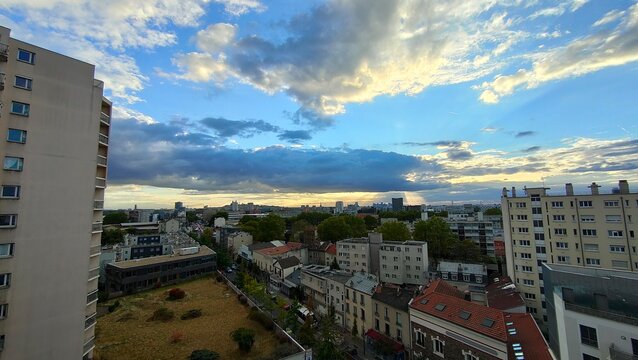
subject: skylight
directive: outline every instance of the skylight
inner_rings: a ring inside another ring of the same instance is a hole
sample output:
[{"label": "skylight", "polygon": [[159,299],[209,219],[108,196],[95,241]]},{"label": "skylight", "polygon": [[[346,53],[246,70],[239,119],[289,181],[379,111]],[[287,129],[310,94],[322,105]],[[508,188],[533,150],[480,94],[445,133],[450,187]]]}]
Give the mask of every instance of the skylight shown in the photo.
[{"label": "skylight", "polygon": [[495,320],[489,318],[485,318],[481,324],[482,325],[486,327],[490,328],[494,325],[495,321]]},{"label": "skylight", "polygon": [[435,308],[438,311],[443,311],[446,307],[446,305],[442,303],[440,303],[436,305]]},{"label": "skylight", "polygon": [[466,311],[462,311],[459,313],[459,317],[465,320],[468,320],[470,318],[471,314],[471,313]]}]

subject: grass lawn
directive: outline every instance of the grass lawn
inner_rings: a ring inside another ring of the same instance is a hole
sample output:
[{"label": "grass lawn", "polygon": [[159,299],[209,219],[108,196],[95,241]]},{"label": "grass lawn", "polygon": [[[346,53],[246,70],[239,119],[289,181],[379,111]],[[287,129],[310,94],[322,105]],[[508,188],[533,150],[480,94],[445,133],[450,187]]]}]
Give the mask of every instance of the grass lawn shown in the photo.
[{"label": "grass lawn", "polygon": [[[266,330],[258,323],[247,318],[249,308],[240,304],[234,292],[222,283],[217,283],[214,279],[206,277],[201,279],[119,298],[121,306],[112,313],[97,318],[95,360],[146,359],[187,359],[194,349],[208,349],[218,352],[222,359],[255,359],[270,355],[278,344],[275,334]],[[255,329],[255,345],[249,353],[242,353],[230,336],[231,332],[240,327]],[[154,311],[163,306],[175,312],[175,318],[167,322],[155,321],[147,321]],[[186,291],[186,297],[180,300],[172,301],[165,300],[169,289],[178,287]],[[202,309],[202,317],[190,320],[181,320],[180,316],[190,309]],[[183,333],[183,339],[176,343],[171,343],[171,336],[177,332]]]}]

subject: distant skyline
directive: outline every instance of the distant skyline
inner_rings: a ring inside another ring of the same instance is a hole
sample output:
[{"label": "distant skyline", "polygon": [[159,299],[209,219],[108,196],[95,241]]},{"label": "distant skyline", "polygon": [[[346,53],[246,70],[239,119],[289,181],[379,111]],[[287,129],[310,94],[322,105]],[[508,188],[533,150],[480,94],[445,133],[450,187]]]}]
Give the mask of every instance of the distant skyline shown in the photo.
[{"label": "distant skyline", "polygon": [[620,178],[628,180],[632,191],[638,190],[638,2],[626,0],[597,1],[585,0],[368,1],[150,0],[138,2],[119,0],[3,0],[0,4],[0,25],[11,28],[13,37],[96,65],[96,77],[106,82],[106,95],[115,102],[110,141],[109,185],[105,199],[107,208],[171,208],[176,200],[193,207],[226,205],[233,201],[289,206],[361,202],[367,204],[404,196],[407,204],[458,202],[498,202],[502,187],[545,186],[560,194],[565,182],[573,182],[577,192],[586,193],[586,185],[594,181],[603,186],[601,192],[610,192]]}]

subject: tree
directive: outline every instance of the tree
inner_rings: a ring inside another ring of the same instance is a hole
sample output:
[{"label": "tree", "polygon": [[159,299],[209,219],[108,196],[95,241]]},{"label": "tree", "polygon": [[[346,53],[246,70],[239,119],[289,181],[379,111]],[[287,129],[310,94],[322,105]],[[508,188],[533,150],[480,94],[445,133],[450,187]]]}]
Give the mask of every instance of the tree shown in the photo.
[{"label": "tree", "polygon": [[462,241],[458,241],[454,246],[454,258],[461,261],[466,262],[482,261],[482,257],[480,249],[473,241],[469,240],[464,240]]},{"label": "tree", "polygon": [[120,229],[115,228],[113,229],[104,229],[101,235],[101,245],[114,245],[123,242],[124,238],[124,232]]},{"label": "tree", "polygon": [[250,351],[255,341],[255,331],[251,329],[243,328],[240,327],[232,332],[231,335],[232,339],[238,344],[240,350],[247,352]]},{"label": "tree", "polygon": [[203,349],[201,350],[194,350],[189,357],[189,360],[217,360],[221,359],[219,354],[215,352],[210,350]]},{"label": "tree", "polygon": [[410,232],[406,225],[402,222],[387,222],[377,228],[377,232],[382,233],[384,241],[405,241],[410,240],[411,236]]},{"label": "tree", "polygon": [[186,218],[189,223],[192,223],[197,221],[198,219],[197,215],[195,211],[187,211],[186,214]]},{"label": "tree", "polygon": [[357,319],[355,316],[352,329],[351,334],[352,332],[352,336],[357,337],[358,335],[358,330]]},{"label": "tree", "polygon": [[330,304],[327,315],[322,318],[319,324],[319,336],[318,343],[315,345],[314,350],[315,359],[320,360],[341,360],[345,359],[345,356],[338,346],[341,339],[340,331],[335,320],[335,310],[333,305]]},{"label": "tree", "polygon": [[280,240],[284,239],[285,225],[285,220],[277,215],[271,213],[264,218],[260,219],[259,226],[259,233],[260,237],[259,241],[266,242],[276,240]]},{"label": "tree", "polygon": [[331,269],[334,270],[340,270],[340,268],[337,262],[337,261],[336,257],[334,257],[332,262],[330,266]]},{"label": "tree", "polygon": [[312,327],[312,321],[310,317],[308,317],[302,326],[299,331],[299,340],[301,344],[307,347],[313,347],[316,341],[313,328]]},{"label": "tree", "polygon": [[502,210],[499,208],[489,208],[484,211],[484,215],[502,215]]},{"label": "tree", "polygon": [[110,224],[119,224],[128,222],[128,214],[124,213],[126,212],[113,212],[108,214],[104,216],[103,220],[103,224],[107,225]]},{"label": "tree", "polygon": [[205,228],[199,238],[199,242],[201,245],[205,245],[211,248],[213,247],[214,237],[213,229],[209,227]]},{"label": "tree", "polygon": [[314,235],[316,227],[312,225],[307,221],[303,219],[295,221],[292,225],[291,230],[292,236],[291,240],[306,243],[310,243],[314,241]]},{"label": "tree", "polygon": [[312,225],[317,226],[323,221],[333,216],[331,214],[315,212],[305,212],[307,213],[302,213],[291,219],[292,223],[296,221],[303,220],[307,221],[308,223]]},{"label": "tree", "polygon": [[344,220],[349,227],[350,227],[351,231],[353,237],[362,237],[367,235],[367,230],[364,219],[359,218],[354,216],[348,215],[341,215],[340,217],[344,218]]},{"label": "tree", "polygon": [[352,237],[352,233],[350,227],[346,223],[343,217],[330,217],[319,224],[317,231],[318,231],[319,238],[323,241],[335,242],[341,240]]},{"label": "tree", "polygon": [[428,250],[429,256],[434,260],[433,263],[436,267],[440,259],[450,256],[456,237],[451,231],[447,223],[441,217],[433,217],[425,221],[420,221],[415,224],[414,237],[415,240],[426,241],[428,245]]},{"label": "tree", "polygon": [[367,230],[374,230],[378,225],[379,224],[378,219],[370,215],[366,215],[363,220],[366,226]]}]

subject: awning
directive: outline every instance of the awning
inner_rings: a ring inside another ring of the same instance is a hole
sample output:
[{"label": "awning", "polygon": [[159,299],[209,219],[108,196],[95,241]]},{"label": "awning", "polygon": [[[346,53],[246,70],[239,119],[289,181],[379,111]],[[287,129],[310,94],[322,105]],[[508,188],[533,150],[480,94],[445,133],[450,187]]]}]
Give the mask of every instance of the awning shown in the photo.
[{"label": "awning", "polygon": [[390,343],[395,353],[398,352],[404,351],[404,345],[397,341],[385,335],[380,333],[373,329],[369,329],[365,334],[365,336],[370,338],[374,340],[375,341],[384,341]]}]

